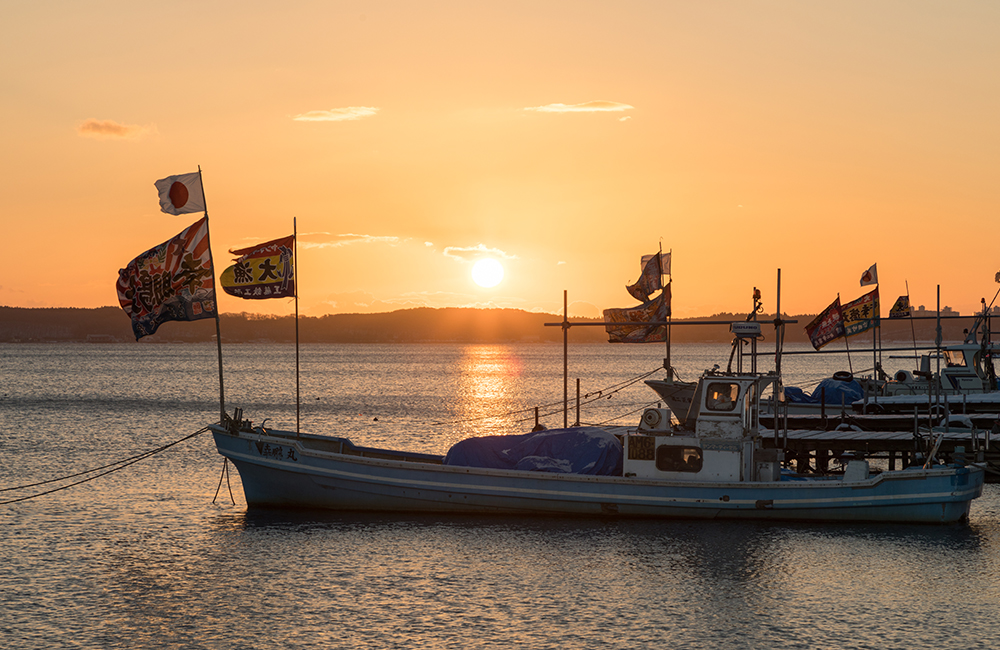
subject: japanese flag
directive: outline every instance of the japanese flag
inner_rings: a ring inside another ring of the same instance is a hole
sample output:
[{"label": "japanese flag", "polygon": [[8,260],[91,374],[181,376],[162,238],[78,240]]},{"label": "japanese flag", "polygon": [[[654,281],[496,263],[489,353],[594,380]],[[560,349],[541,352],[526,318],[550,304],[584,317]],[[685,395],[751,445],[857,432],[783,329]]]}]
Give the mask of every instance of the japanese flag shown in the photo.
[{"label": "japanese flag", "polygon": [[874,284],[878,284],[877,271],[877,264],[874,264],[862,274],[860,281],[860,286],[865,286]]},{"label": "japanese flag", "polygon": [[205,203],[202,186],[200,172],[170,176],[156,181],[155,185],[158,191],[161,210],[166,213],[176,215],[188,213],[205,211]]}]

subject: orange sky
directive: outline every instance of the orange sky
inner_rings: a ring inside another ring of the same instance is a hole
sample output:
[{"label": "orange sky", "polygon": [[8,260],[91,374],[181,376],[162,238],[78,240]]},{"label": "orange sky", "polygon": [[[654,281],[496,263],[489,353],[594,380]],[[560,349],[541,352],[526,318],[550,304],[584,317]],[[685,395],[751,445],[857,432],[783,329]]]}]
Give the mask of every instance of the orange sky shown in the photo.
[{"label": "orange sky", "polygon": [[[675,317],[747,310],[753,286],[762,288],[766,309],[773,310],[777,268],[782,268],[782,311],[818,312],[840,292],[844,302],[860,295],[859,276],[877,261],[884,313],[908,280],[913,303],[933,307],[938,283],[944,304],[968,313],[996,292],[1000,143],[1000,5],[984,2],[489,2],[91,3],[5,2],[0,23],[0,169],[5,180],[0,205],[7,261],[0,283],[0,304],[24,307],[113,305],[118,268],[201,217],[159,213],[154,180],[203,168],[217,274],[230,262],[226,250],[291,234],[292,216],[298,218],[300,303],[302,314],[383,311],[412,306],[495,306],[561,312],[564,288],[577,315],[596,316],[600,309],[635,305],[623,288],[638,278],[640,256],[662,246],[673,251]],[[479,289],[470,278],[471,263],[487,252],[504,262],[507,278],[494,289]],[[292,312],[290,300],[246,301],[224,296],[221,311]]]}]

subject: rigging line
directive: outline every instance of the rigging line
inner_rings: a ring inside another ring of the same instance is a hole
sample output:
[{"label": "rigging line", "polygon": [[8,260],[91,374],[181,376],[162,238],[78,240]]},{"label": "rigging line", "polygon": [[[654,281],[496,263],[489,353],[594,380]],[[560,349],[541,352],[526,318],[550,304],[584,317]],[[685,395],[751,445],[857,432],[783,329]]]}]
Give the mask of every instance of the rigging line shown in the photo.
[{"label": "rigging line", "polygon": [[[532,413],[527,417],[523,417],[511,420],[513,424],[524,422],[528,422],[534,420],[534,408],[504,413],[497,415],[489,415],[461,420],[456,420],[445,422],[437,422],[429,423],[433,426],[444,424],[458,424],[500,418],[506,416],[527,412]],[[561,402],[553,404],[545,405],[539,407],[539,417],[545,417],[559,414],[563,412],[563,404]],[[581,407],[597,403],[609,398],[621,390],[621,389],[604,394],[580,402]],[[544,407],[547,407],[553,410],[540,411]]]},{"label": "rigging line", "polygon": [[[585,401],[581,401],[580,405],[581,407],[599,402],[605,399],[610,399],[611,396],[619,392],[630,385],[636,383],[645,376],[640,376],[631,382],[605,394],[599,394],[590,393],[585,396]],[[554,415],[562,412],[562,403],[548,406],[557,406],[555,410],[539,414],[540,416],[545,415]],[[519,422],[529,421],[534,418],[530,417],[514,421]],[[590,398],[591,395],[595,395],[594,397]]]},{"label": "rigging line", "polygon": [[[446,424],[455,424],[479,421],[526,413],[533,413],[536,408],[542,409],[546,408],[559,407],[560,411],[555,411],[560,413],[564,402],[560,400],[527,408],[457,420],[438,420],[418,422],[418,424],[428,424],[432,426],[438,426]],[[660,367],[652,371],[611,386],[601,391],[591,392],[586,396],[597,394],[596,398],[584,403],[589,403],[616,393],[658,372]],[[533,416],[518,421],[532,420]]]},{"label": "rigging line", "polygon": [[[812,387],[817,386],[824,381],[832,377],[824,377],[824,378],[803,383],[798,383],[797,381],[797,386],[801,388],[808,388]],[[863,375],[866,373],[870,373],[875,371],[875,368],[871,368],[867,369],[864,369],[852,374]]]},{"label": "rigging line", "polygon": [[647,408],[650,408],[652,404],[655,404],[659,402],[650,402],[645,404],[637,409],[623,413],[613,418],[596,423],[594,426],[598,426],[603,425],[631,414],[636,413]]},{"label": "rigging line", "polygon": [[[657,368],[653,370],[632,378],[627,379],[617,384],[615,384],[607,388],[603,389],[604,391],[615,390],[626,387],[646,378],[661,371],[663,368]],[[593,391],[587,395],[593,394],[595,392]]]},{"label": "rigging line", "polygon": [[[539,413],[539,418],[562,413],[562,408],[557,408],[559,409]],[[513,423],[526,422],[534,420],[534,415],[530,416],[530,417],[513,420]],[[584,402],[581,402],[581,407],[601,401],[600,397]],[[646,406],[652,403],[642,403]]]},{"label": "rigging line", "polygon": [[[130,458],[120,462],[125,464],[114,463],[103,467],[110,467],[114,465],[120,465],[101,473],[64,486],[22,497],[5,501],[0,501],[0,505],[7,505],[50,494],[76,486],[122,469],[152,456],[189,439],[208,431],[209,427],[205,427],[182,438],[154,449]],[[69,478],[95,471],[96,469],[37,484],[39,485]]]}]

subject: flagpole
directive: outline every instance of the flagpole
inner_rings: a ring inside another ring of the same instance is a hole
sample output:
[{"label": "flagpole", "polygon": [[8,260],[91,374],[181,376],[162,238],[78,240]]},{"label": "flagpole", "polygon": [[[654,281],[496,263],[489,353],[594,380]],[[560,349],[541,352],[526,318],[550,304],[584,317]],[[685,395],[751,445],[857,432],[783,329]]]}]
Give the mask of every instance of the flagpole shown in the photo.
[{"label": "flagpole", "polygon": [[[878,371],[882,369],[880,363],[881,357],[880,342],[881,338],[880,323],[880,300],[877,302],[878,306],[878,310],[874,315],[874,320],[875,326],[873,330],[873,367],[875,370],[875,375],[878,379]],[[876,284],[876,293],[878,290],[878,285]],[[878,342],[875,341],[877,336]]]},{"label": "flagpole", "polygon": [[213,294],[215,294],[215,317],[218,361],[219,379],[220,424],[224,424],[226,417],[226,412],[224,396],[224,386],[223,363],[221,340],[221,332],[218,296],[215,290],[214,260],[212,260],[209,220],[201,167],[199,164],[198,168],[199,182],[201,185],[203,197],[202,196],[206,222],[206,239],[208,246],[209,258],[212,266]]},{"label": "flagpole", "polygon": [[[845,341],[845,346],[847,353],[849,365],[849,370],[853,375],[853,368],[850,354],[849,345],[849,336],[847,332],[845,327],[844,337]],[[840,296],[838,292],[837,296],[839,302]],[[843,315],[841,315],[841,319],[843,320]]]},{"label": "flagpole", "polygon": [[296,431],[297,437],[300,433],[300,355],[299,351],[298,292],[297,263],[297,220],[293,216],[293,258],[292,269],[294,285],[295,311],[295,348],[296,370]]},{"label": "flagpole", "polygon": [[915,366],[918,370],[920,369],[917,349],[912,305],[910,302],[910,294],[908,286],[908,280],[905,280],[907,303],[908,316],[911,326],[911,333],[914,350],[914,358]]},{"label": "flagpole", "polygon": [[776,348],[775,363],[775,369],[779,384],[779,388],[781,388],[781,357],[783,344],[784,326],[781,322],[781,312],[780,308],[781,290],[781,268],[777,269],[777,284],[776,307],[775,334],[776,338],[775,343]]},{"label": "flagpole", "polygon": [[564,414],[564,421],[563,428],[568,428],[568,332],[569,328],[568,313],[568,291],[564,289],[564,308],[563,331],[563,371]]},{"label": "flagpole", "polygon": [[[671,349],[670,340],[671,330],[670,326],[671,314],[667,315],[667,325],[665,329],[665,354],[664,365],[667,372],[667,380],[671,381],[673,378],[671,366]],[[662,262],[662,240],[659,244],[658,261],[658,266],[660,273],[661,291],[663,290],[662,285],[662,278],[664,274]]]},{"label": "flagpole", "polygon": [[[940,285],[937,285],[937,308],[936,331],[935,341],[936,355],[936,370],[937,382],[930,384],[934,393],[934,399],[933,404],[937,404],[940,399],[941,389],[942,389],[940,372],[941,364],[941,354],[942,336],[941,315],[940,292]],[[932,405],[930,409],[931,414],[934,410]]]}]

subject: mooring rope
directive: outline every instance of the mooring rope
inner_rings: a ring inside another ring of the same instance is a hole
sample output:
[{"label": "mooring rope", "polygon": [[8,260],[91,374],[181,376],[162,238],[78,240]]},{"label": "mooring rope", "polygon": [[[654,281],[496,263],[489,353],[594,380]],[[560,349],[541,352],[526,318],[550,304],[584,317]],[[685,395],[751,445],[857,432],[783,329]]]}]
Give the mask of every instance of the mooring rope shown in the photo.
[{"label": "mooring rope", "polygon": [[50,494],[76,486],[125,468],[140,461],[162,452],[171,447],[204,433],[208,431],[209,427],[205,427],[193,433],[174,441],[131,457],[114,462],[103,466],[48,480],[20,486],[0,489],[1,492],[25,489],[67,480],[95,472],[102,472],[70,484],[18,498],[4,501],[0,501],[0,505],[7,505],[31,499]]},{"label": "mooring rope", "polygon": [[229,481],[228,458],[224,457],[224,461],[222,473],[216,492],[211,503],[215,504],[224,478],[226,481],[232,503],[235,505],[235,500],[233,496],[232,489]]}]

